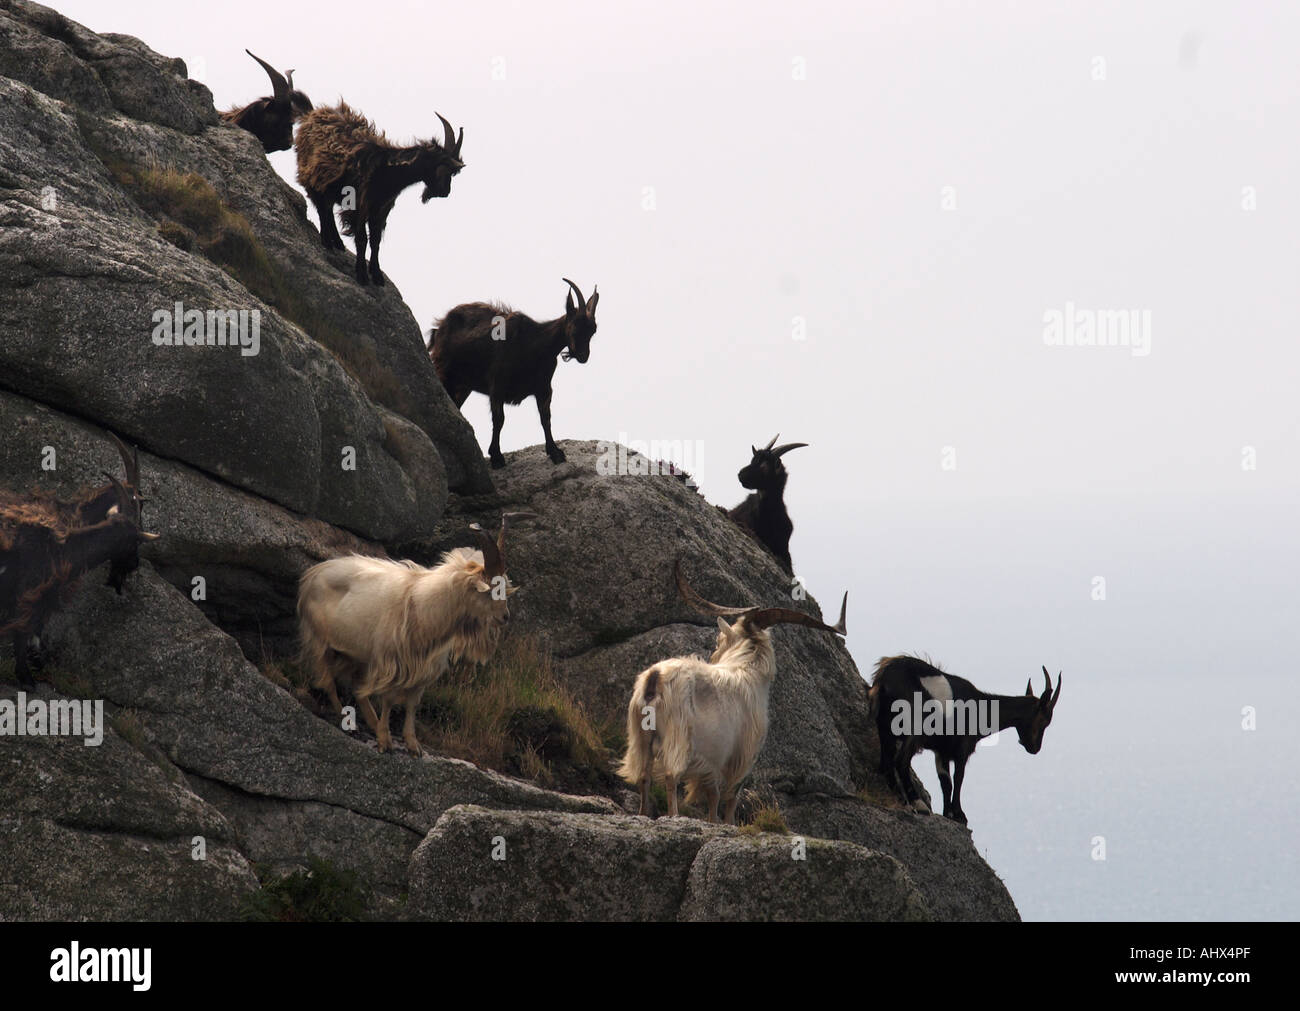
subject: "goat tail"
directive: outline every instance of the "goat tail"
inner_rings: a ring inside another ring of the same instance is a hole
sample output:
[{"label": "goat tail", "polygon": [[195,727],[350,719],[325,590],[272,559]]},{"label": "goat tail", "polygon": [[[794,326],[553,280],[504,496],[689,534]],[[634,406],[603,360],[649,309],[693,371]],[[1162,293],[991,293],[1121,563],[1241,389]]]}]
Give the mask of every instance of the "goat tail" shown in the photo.
[{"label": "goat tail", "polygon": [[659,712],[659,667],[652,667],[638,677],[627,711],[627,751],[616,773],[629,784],[638,785],[650,778],[654,757],[654,742]]}]

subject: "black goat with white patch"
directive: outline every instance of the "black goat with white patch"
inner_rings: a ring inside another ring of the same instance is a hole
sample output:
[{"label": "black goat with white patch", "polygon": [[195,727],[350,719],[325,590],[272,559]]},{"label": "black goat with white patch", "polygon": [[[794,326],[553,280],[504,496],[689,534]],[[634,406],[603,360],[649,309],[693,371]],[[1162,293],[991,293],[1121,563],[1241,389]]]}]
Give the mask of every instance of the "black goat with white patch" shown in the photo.
[{"label": "black goat with white patch", "polygon": [[492,468],[504,467],[505,459],[499,448],[505,404],[518,405],[531,395],[536,401],[548,456],[555,465],[567,459],[552,437],[551,424],[552,379],[557,366],[557,357],[587,363],[591,340],[597,330],[595,311],[600,296],[596,288],[588,301],[574,282],[562,278],[572,291],[566,297],[564,316],[540,323],[527,315],[504,306],[480,302],[459,305],[448,312],[429,333],[429,353],[444,389],[459,408],[473,391],[489,397],[493,427],[489,455]]},{"label": "black goat with white patch", "polygon": [[789,544],[793,529],[783,498],[788,475],[780,458],[791,450],[809,445],[802,443],[790,443],[775,447],[777,435],[761,450],[751,447],[752,461],[738,473],[738,479],[742,486],[755,492],[727,513],[731,519],[767,548],[787,574],[794,574]]},{"label": "black goat with white patch", "polygon": [[947,673],[915,656],[883,657],[877,664],[869,695],[881,747],[880,772],[907,803],[928,811],[912,780],[910,764],[918,750],[933,751],[944,800],[943,815],[966,825],[967,819],[961,807],[960,795],[966,764],[981,739],[1014,726],[1024,749],[1032,755],[1040,750],[1046,727],[1050,724],[1061,686],[1060,674],[1054,690],[1044,666],[1045,689],[1041,696],[1034,696],[1030,681],[1023,696],[994,695],[981,691],[966,679]]}]

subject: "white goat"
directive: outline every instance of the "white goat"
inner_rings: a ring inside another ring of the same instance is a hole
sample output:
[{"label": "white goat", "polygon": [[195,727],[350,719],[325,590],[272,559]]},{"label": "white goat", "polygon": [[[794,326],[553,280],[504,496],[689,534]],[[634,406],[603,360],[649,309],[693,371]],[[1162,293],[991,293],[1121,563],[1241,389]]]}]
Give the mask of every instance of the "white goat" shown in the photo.
[{"label": "white goat", "polygon": [[[640,814],[649,814],[649,784],[657,771],[665,780],[670,816],[677,816],[677,782],[683,778],[687,784],[687,803],[708,800],[708,821],[717,821],[720,797],[725,799],[725,821],[734,825],[738,786],[750,772],[768,730],[768,698],[776,667],[769,626],[795,623],[845,636],[846,592],[837,626],[831,627],[800,611],[783,608],[726,608],[701,598],[686,582],[678,560],[673,571],[680,595],[700,612],[718,616],[718,637],[715,651],[707,662],[695,656],[666,659],[643,671],[636,680],[627,715],[628,747],[618,775],[640,789]],[[725,616],[739,616],[731,625]]]},{"label": "white goat", "polygon": [[[313,685],[327,694],[336,712],[343,711],[335,683],[349,685],[382,753],[390,748],[389,716],[394,703],[405,705],[404,741],[411,754],[423,755],[414,727],[415,711],[423,692],[457,659],[483,663],[493,655],[509,615],[507,597],[515,592],[506,575],[505,536],[509,521],[533,517],[529,513],[505,513],[496,542],[474,524],[482,549],[457,548],[443,554],[440,565],[428,569],[415,563],[355,555],[328,560],[309,568],[301,578],[297,606],[302,644],[302,660],[312,674]],[[376,716],[370,697],[379,695],[382,711]]]}]

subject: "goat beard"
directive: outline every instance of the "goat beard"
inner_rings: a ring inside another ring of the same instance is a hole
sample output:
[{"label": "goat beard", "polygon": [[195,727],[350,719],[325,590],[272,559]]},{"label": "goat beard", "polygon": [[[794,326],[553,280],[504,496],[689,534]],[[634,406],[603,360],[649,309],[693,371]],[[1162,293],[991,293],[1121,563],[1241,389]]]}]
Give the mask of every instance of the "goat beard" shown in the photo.
[{"label": "goat beard", "polygon": [[429,200],[434,198],[436,196],[431,185],[426,185],[423,190],[421,196],[421,200],[422,204],[429,202]]}]

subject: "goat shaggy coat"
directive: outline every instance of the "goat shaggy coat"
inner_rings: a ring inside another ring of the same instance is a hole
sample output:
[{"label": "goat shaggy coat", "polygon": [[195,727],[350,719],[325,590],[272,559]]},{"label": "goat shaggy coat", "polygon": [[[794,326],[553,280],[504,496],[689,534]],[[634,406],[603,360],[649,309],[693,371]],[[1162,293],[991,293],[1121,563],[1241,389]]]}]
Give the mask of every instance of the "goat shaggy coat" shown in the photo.
[{"label": "goat shaggy coat", "polygon": [[676,815],[676,782],[686,780],[688,804],[708,802],[711,820],[716,820],[719,798],[726,799],[726,821],[734,822],[735,790],[751,770],[768,732],[768,699],[776,668],[770,633],[762,629],[738,630],[719,618],[719,645],[709,661],[693,656],[663,660],[638,675],[627,713],[628,750],[618,773],[624,780],[645,790],[651,778],[665,778],[671,815]]},{"label": "goat shaggy coat", "polygon": [[[414,734],[414,708],[423,692],[455,661],[485,662],[494,654],[508,610],[504,594],[497,594],[485,575],[482,551],[459,547],[444,554],[439,565],[431,569],[409,562],[354,555],[323,562],[309,569],[301,578],[298,605],[303,661],[312,673],[315,686],[328,694],[339,711],[335,681],[350,683],[363,713],[379,740],[381,751],[390,747],[387,718],[393,703],[406,705],[405,740],[410,751],[422,753]],[[380,695],[384,711],[377,721],[369,698]]]}]

